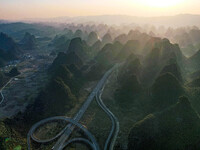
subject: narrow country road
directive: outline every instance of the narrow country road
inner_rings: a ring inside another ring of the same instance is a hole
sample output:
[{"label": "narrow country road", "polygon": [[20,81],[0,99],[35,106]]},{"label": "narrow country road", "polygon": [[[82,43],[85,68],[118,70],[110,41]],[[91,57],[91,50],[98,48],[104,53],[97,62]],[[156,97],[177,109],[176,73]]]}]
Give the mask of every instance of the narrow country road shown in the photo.
[{"label": "narrow country road", "polygon": [[4,98],[3,91],[5,87],[6,89],[6,86],[14,79],[12,78],[1,88],[0,92],[1,98],[0,105],[4,102],[5,96]]}]

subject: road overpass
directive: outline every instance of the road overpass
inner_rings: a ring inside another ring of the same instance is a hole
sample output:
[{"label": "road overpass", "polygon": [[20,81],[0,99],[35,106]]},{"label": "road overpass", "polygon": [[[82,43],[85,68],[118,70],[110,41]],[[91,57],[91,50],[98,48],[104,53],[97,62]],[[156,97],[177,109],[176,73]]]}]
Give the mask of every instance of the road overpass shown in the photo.
[{"label": "road overpass", "polygon": [[[101,94],[103,90],[103,88],[107,80],[110,75],[119,65],[117,64],[105,73],[104,75],[90,94],[87,99],[79,110],[77,114],[72,119],[65,117],[61,116],[48,118],[41,121],[32,126],[27,136],[27,138],[28,150],[31,150],[31,139],[36,142],[41,143],[46,143],[54,140],[58,138],[57,142],[56,143],[52,148],[52,150],[62,150],[64,147],[73,142],[83,142],[89,145],[92,149],[96,150],[100,150],[99,146],[94,137],[87,129],[80,124],[78,123],[88,108],[91,103],[94,99],[96,96],[97,102],[102,109],[107,113],[110,118],[112,122],[112,127],[104,148],[105,149],[113,149],[117,134],[118,134],[119,128],[119,123],[117,119],[112,113],[104,104],[101,98]],[[34,131],[41,125],[51,121],[55,121],[56,120],[63,120],[69,122],[69,124],[59,133],[54,137],[50,139],[44,140],[40,140],[35,137],[34,136]],[[68,140],[75,127],[77,127],[81,129],[87,135],[88,139],[78,138],[70,140]]]}]

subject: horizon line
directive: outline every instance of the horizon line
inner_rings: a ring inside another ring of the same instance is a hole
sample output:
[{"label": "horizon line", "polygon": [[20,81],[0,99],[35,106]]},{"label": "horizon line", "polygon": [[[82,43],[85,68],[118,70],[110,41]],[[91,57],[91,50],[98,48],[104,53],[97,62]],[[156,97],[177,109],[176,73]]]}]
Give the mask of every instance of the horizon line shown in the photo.
[{"label": "horizon line", "polygon": [[94,17],[109,16],[123,16],[130,17],[145,18],[150,18],[165,17],[173,17],[178,16],[185,15],[200,16],[200,14],[185,13],[181,13],[179,14],[171,15],[167,15],[151,16],[137,16],[125,14],[110,14],[94,15],[86,15],[80,16],[82,15],[74,16],[65,16],[49,17],[42,17],[28,18],[10,19],[6,19],[0,18],[0,20],[7,21],[20,21],[35,20],[44,20],[51,19],[66,18],[68,17],[69,18],[87,17]]}]

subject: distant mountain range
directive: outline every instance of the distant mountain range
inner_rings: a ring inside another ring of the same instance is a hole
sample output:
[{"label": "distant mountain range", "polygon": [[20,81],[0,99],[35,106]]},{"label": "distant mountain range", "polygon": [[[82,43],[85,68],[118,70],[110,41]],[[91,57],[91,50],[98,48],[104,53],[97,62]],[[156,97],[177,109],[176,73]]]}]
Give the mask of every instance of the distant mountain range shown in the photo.
[{"label": "distant mountain range", "polygon": [[165,26],[171,26],[175,27],[182,26],[194,26],[192,25],[200,26],[200,15],[184,14],[179,14],[181,15],[170,16],[150,17],[140,17],[124,15],[107,15],[93,16],[89,16],[69,17],[61,17],[45,19],[46,18],[40,19],[26,19],[23,21],[36,22],[42,22],[61,23],[98,23],[113,24],[117,25],[122,24],[150,24],[158,26],[162,25]]},{"label": "distant mountain range", "polygon": [[0,18],[0,24],[4,23],[8,23],[12,21],[5,20],[1,20]]}]

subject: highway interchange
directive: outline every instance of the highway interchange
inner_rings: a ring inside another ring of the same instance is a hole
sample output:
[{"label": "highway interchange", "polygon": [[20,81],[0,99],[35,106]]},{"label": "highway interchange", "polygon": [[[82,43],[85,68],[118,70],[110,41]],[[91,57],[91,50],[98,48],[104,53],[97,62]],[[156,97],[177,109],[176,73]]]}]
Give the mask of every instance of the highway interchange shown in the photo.
[{"label": "highway interchange", "polygon": [[[56,143],[52,148],[52,150],[61,150],[71,143],[76,142],[82,142],[86,144],[95,150],[100,150],[98,143],[96,141],[95,137],[82,125],[79,122],[91,103],[94,99],[95,97],[98,104],[106,113],[109,117],[112,123],[112,126],[109,134],[104,146],[104,150],[112,150],[114,146],[119,130],[119,123],[117,119],[111,111],[106,107],[101,98],[102,93],[106,82],[108,78],[111,74],[118,66],[118,64],[117,64],[105,73],[104,75],[90,94],[87,99],[79,110],[77,114],[71,119],[65,116],[60,116],[48,118],[41,121],[33,125],[29,131],[27,138],[28,150],[31,150],[31,139],[36,142],[39,143],[46,143],[58,139]],[[40,126],[49,122],[55,121],[57,120],[61,120],[65,121],[69,123],[62,131],[52,138],[51,139],[43,140],[37,139],[34,135],[35,130],[40,127]],[[84,132],[88,139],[84,138],[76,138],[69,140],[69,138],[75,128],[76,127],[77,127]]]}]

